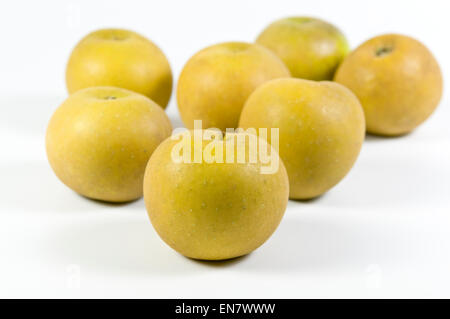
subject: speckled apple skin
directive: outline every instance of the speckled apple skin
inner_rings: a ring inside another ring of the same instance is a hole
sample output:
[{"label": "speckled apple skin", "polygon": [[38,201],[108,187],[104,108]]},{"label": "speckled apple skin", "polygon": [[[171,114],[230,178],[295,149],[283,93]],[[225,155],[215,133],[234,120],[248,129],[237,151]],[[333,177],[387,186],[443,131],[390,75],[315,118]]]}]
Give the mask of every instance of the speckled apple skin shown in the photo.
[{"label": "speckled apple skin", "polygon": [[[146,169],[144,181],[144,198],[149,217],[158,234],[167,244],[181,254],[191,258],[205,260],[224,260],[248,254],[263,244],[277,228],[284,214],[288,202],[289,186],[287,174],[283,164],[279,160],[279,168],[275,174],[260,174],[261,163],[206,163],[203,159],[202,163],[175,163],[170,156],[176,141],[168,138],[159,146],[150,159]],[[264,140],[260,141],[266,145]]]},{"label": "speckled apple skin", "polygon": [[257,89],[248,99],[241,115],[240,122],[240,127],[245,128],[254,127],[279,128],[279,154],[285,165],[289,176],[290,186],[290,198],[303,200],[316,197],[328,191],[346,176],[358,157],[365,135],[365,124],[363,110],[357,98],[350,90],[339,84],[332,82],[319,82],[292,78],[274,80],[266,83]]},{"label": "speckled apple skin", "polygon": [[167,116],[161,107],[143,95],[123,89],[108,87],[95,87],[81,90],[69,96],[55,112],[48,125],[46,136],[46,147],[48,159],[55,173],[61,181],[76,192],[87,197],[104,201],[121,202],[133,200],[142,196],[142,185],[145,168],[150,156],[156,148],[171,132],[171,125]]},{"label": "speckled apple skin", "polygon": [[325,21],[316,18],[306,17],[290,17],[275,21],[262,31],[255,42],[266,47],[271,50],[279,57],[280,57],[289,69],[293,77],[319,81],[328,80],[332,80],[334,74],[337,68],[350,50],[347,40],[343,33],[335,26]]},{"label": "speckled apple skin", "polygon": [[204,49],[194,55],[185,65],[179,78],[177,90],[177,101],[181,117],[186,127],[192,129],[195,120],[202,120],[203,128],[218,128],[224,131],[228,128],[237,128],[240,114],[245,102],[248,97],[258,86],[267,81],[275,78],[290,77],[289,71],[282,61],[273,53],[267,49],[256,44],[237,42],[230,42],[217,44]]},{"label": "speckled apple skin", "polygon": [[151,41],[135,32],[121,29],[102,29],[93,32],[84,37],[76,46],[71,53],[66,70],[66,82],[69,94],[84,88],[98,86],[111,86],[125,88],[145,95],[165,109],[172,93],[172,73],[168,60],[162,51]]},{"label": "speckled apple skin", "polygon": [[410,37],[396,34],[387,34],[370,39],[353,51],[344,61],[337,72],[334,80],[346,86],[356,94],[362,104],[365,114],[368,132],[373,134],[389,136],[402,135],[412,131],[426,120],[432,114],[439,104],[443,89],[443,81],[441,71],[437,61],[429,50],[420,42]]}]

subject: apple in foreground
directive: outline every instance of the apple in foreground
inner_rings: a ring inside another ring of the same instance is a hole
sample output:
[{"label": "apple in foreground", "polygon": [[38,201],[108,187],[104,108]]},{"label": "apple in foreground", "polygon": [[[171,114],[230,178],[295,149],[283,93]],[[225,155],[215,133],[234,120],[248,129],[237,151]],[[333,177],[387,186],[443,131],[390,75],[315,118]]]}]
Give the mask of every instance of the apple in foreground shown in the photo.
[{"label": "apple in foreground", "polygon": [[[248,254],[263,244],[277,228],[283,216],[288,202],[289,188],[287,173],[275,150],[269,146],[265,140],[252,135],[262,148],[271,148],[271,152],[278,164],[277,169],[269,174],[261,174],[264,164],[259,155],[257,161],[251,162],[249,158],[250,143],[237,143],[242,133],[227,134],[224,140],[217,136],[212,140],[205,135],[214,130],[194,130],[205,133],[198,138],[192,130],[165,140],[154,152],[147,165],[144,181],[144,198],[149,217],[158,234],[171,247],[183,255],[191,258],[205,260],[224,260]],[[210,148],[210,154],[224,154],[231,148],[235,155],[242,151],[248,159],[243,162],[211,160],[204,155],[195,162],[196,150],[207,154]],[[183,152],[193,152],[182,161],[176,160],[173,155],[180,141],[174,137],[182,135],[186,140],[186,148]],[[215,134],[223,134],[215,130]],[[190,133],[186,138],[185,133]]]},{"label": "apple in foreground", "polygon": [[269,81],[261,86],[250,96],[245,105],[240,118],[240,127],[246,129],[251,127],[266,128],[279,128],[279,154],[285,165],[289,176],[290,188],[290,198],[304,200],[316,197],[326,192],[338,183],[349,171],[358,157],[365,135],[365,126],[363,110],[357,98],[350,90],[339,84],[332,82],[319,82],[292,78]]},{"label": "apple in foreground", "polygon": [[182,120],[187,128],[192,129],[195,120],[202,120],[203,128],[218,128],[224,131],[228,128],[236,128],[238,124],[240,113],[247,98],[260,84],[272,79],[290,76],[288,69],[276,55],[267,49],[259,45],[239,42],[230,42],[214,45],[202,50],[196,54],[187,62],[182,71],[178,82],[177,95],[178,106]]},{"label": "apple in foreground", "polygon": [[46,146],[48,159],[54,171],[59,179],[70,188],[80,194],[93,199],[115,202],[123,202],[133,200],[142,196],[142,185],[145,168],[149,157],[160,143],[171,134],[171,125],[167,116],[161,107],[143,95],[125,89],[110,87],[94,87],[80,90],[69,96],[55,112],[48,125],[46,136]]},{"label": "apple in foreground", "polygon": [[422,123],[431,115],[438,105],[442,95],[443,85],[442,75],[438,63],[430,51],[420,42],[410,37],[396,34],[386,34],[368,40],[352,52],[344,61],[336,73],[335,80],[351,89],[358,97],[364,109],[368,132],[373,134],[391,136],[403,135],[413,130]]},{"label": "apple in foreground", "polygon": [[131,31],[119,29],[101,29],[86,35],[74,48],[69,59],[66,70],[66,82],[69,94],[83,88],[97,86],[113,86],[128,89],[145,95],[165,109],[170,98],[172,89],[172,75],[170,66],[167,59],[161,50],[151,41],[139,34]]},{"label": "apple in foreground", "polygon": [[319,19],[307,17],[291,17],[276,21],[269,25],[258,37],[256,42],[270,49],[282,59],[289,69],[293,77],[319,81],[326,80],[332,80],[334,74],[337,68],[349,51],[349,45],[344,35],[336,27],[329,23]]}]

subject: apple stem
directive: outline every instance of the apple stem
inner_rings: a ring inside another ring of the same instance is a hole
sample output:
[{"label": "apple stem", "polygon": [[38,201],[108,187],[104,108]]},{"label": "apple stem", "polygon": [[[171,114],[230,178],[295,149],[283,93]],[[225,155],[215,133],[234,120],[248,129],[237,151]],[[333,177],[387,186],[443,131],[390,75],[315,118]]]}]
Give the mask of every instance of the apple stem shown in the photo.
[{"label": "apple stem", "polygon": [[393,48],[391,47],[381,47],[376,50],[376,56],[380,57],[388,54],[392,52],[393,50]]}]

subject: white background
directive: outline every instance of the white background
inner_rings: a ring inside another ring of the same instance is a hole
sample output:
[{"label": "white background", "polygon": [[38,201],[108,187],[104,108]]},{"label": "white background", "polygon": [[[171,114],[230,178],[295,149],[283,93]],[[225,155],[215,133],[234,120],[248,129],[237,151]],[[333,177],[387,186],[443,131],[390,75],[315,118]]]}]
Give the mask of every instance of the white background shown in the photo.
[{"label": "white background", "polygon": [[[404,33],[420,39],[433,51],[441,65],[444,78],[448,78],[450,68],[449,1],[384,1],[311,1],[246,1],[242,0],[210,1],[45,1],[1,1],[0,9],[0,297],[255,297],[450,297],[450,115],[447,85],[440,107],[424,125],[408,136],[391,139],[368,137],[356,166],[340,184],[321,198],[308,202],[290,201],[284,220],[272,238],[258,250],[246,257],[226,262],[197,262],[180,256],[161,241],[148,220],[142,200],[126,205],[101,204],[78,196],[57,180],[46,161],[44,138],[45,128],[52,113],[66,96],[64,78],[65,64],[74,45],[84,34],[101,27],[127,28],[140,32],[158,44],[169,58],[176,78],[187,59],[198,50],[213,43],[232,40],[252,41],[269,22],[285,16],[308,15],[320,17],[337,25],[348,37],[352,47],[373,36],[388,32]],[[167,111],[175,127],[180,125],[174,95]]]}]

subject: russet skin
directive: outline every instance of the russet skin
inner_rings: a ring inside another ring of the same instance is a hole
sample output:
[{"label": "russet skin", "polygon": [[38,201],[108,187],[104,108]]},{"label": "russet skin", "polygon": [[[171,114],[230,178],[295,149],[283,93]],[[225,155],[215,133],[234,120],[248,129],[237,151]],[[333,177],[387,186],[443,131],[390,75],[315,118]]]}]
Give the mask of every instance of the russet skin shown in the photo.
[{"label": "russet skin", "polygon": [[[283,164],[280,159],[278,170],[272,174],[261,174],[261,167],[267,165],[260,161],[248,163],[207,162],[204,158],[198,163],[175,162],[170,154],[179,141],[167,138],[156,150],[148,162],[144,180],[144,198],[149,217],[154,227],[162,239],[179,253],[187,257],[204,260],[224,260],[248,254],[263,244],[277,228],[283,216],[287,205],[289,193],[289,184],[287,174]],[[234,135],[234,150],[243,149],[248,155],[248,142],[243,146],[237,143]],[[217,142],[225,155],[227,143],[231,140],[227,139]],[[194,133],[192,133],[189,143],[194,158]],[[204,139],[200,150],[204,151],[211,141]],[[260,138],[260,142],[267,147],[266,141]]]},{"label": "russet skin", "polygon": [[80,41],[73,50],[69,59],[66,70],[66,82],[69,93],[73,93],[82,88],[98,86],[113,86],[128,89],[147,96],[163,108],[167,106],[172,90],[172,75],[170,66],[164,54],[153,42],[134,32],[120,29],[102,29],[89,34]]},{"label": "russet skin", "polygon": [[439,65],[429,50],[421,43],[413,38],[396,34],[387,34],[370,39],[355,50],[346,58],[338,70],[334,80],[346,86],[356,94],[364,109],[368,132],[376,135],[395,136],[405,134],[413,130],[422,123],[431,115],[438,105],[442,95],[443,81]]},{"label": "russet skin", "polygon": [[279,128],[279,154],[288,172],[290,185],[290,198],[302,200],[314,198],[326,192],[342,180],[354,164],[359,154],[365,135],[365,126],[363,110],[356,96],[349,90],[343,86],[333,82],[320,82],[292,78],[272,80],[262,85],[250,96],[245,105],[241,115],[239,126],[245,129],[252,127],[265,128]]},{"label": "russet skin", "polygon": [[104,201],[117,202],[123,202],[133,200],[142,196],[142,185],[145,168],[149,157],[160,143],[171,134],[171,125],[167,116],[161,107],[143,95],[123,89],[111,87],[95,87],[80,90],[69,96],[55,112],[48,125],[46,136],[46,145],[48,160],[58,178],[75,192],[90,198]]},{"label": "russet skin", "polygon": [[322,20],[309,17],[289,17],[274,22],[261,32],[256,41],[256,43],[264,46],[273,51],[276,55],[280,57],[289,69],[293,77],[319,81],[328,80],[332,80],[334,74],[337,68],[349,51],[349,46],[345,37],[339,29],[332,25]]},{"label": "russet skin", "polygon": [[178,106],[182,120],[187,128],[192,129],[194,120],[202,120],[203,128],[218,128],[224,131],[228,128],[237,128],[240,113],[247,98],[257,87],[268,80],[290,76],[289,70],[277,56],[267,49],[259,45],[239,42],[230,42],[214,45],[202,50],[196,54],[187,62],[182,71],[178,82],[177,95]]}]

